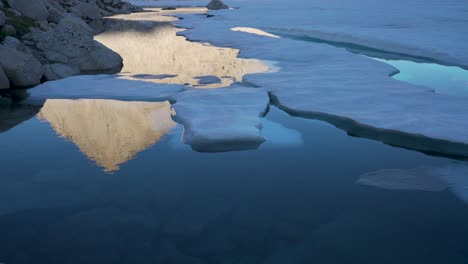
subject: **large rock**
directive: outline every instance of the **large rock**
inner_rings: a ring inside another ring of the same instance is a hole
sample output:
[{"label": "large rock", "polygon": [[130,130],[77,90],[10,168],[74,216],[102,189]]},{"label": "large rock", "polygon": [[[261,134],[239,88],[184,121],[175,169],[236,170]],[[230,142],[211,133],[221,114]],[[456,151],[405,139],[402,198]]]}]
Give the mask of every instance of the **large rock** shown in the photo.
[{"label": "large rock", "polygon": [[0,33],[5,36],[15,36],[17,33],[16,29],[12,26],[7,24],[5,24],[1,30]]},{"label": "large rock", "polygon": [[3,41],[2,43],[4,47],[12,48],[22,52],[30,54],[31,52],[26,46],[17,39],[13,37],[7,36]]},{"label": "large rock", "polygon": [[39,84],[44,72],[41,63],[30,54],[25,53],[13,48],[8,47],[0,45],[0,63],[12,85],[17,86],[33,86]]},{"label": "large rock", "polygon": [[0,67],[0,90],[2,89],[6,89],[10,88],[9,80],[8,79],[1,66]]},{"label": "large rock", "polygon": [[212,0],[207,6],[208,9],[210,10],[214,10],[229,9],[229,7],[221,1],[219,0]]},{"label": "large rock", "polygon": [[49,58],[53,54],[55,58],[61,58],[56,62],[66,62],[71,65],[78,67],[81,72],[90,73],[112,73],[119,72],[122,66],[122,59],[118,54],[107,48],[100,43],[94,40],[92,34],[93,30],[81,19],[67,15],[54,27],[52,27],[47,31],[34,30],[26,37],[35,43],[40,57]]},{"label": "large rock", "polygon": [[50,81],[51,80],[56,80],[61,79],[75,75],[79,74],[80,70],[76,67],[64,64],[58,63],[54,63],[56,64],[46,65],[44,67],[46,80]]},{"label": "large rock", "polygon": [[0,10],[0,26],[3,26],[6,20],[5,14]]},{"label": "large rock", "polygon": [[41,21],[42,20],[46,20],[48,16],[48,11],[45,4],[43,0],[8,0],[10,6],[20,12],[25,16],[29,17],[33,19]]},{"label": "large rock", "polygon": [[78,2],[77,5],[71,8],[72,13],[79,17],[83,19],[92,20],[101,19],[102,17],[101,11],[99,7],[94,3],[82,2]]}]

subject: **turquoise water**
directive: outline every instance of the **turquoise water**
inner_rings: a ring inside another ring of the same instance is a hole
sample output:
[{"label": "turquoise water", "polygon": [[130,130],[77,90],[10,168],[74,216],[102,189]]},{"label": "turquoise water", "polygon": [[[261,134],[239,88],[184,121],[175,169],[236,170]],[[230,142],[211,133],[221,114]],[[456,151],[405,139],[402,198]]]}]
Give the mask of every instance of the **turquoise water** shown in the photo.
[{"label": "turquoise water", "polygon": [[453,66],[448,66],[432,63],[427,63],[415,62],[407,60],[393,60],[374,58],[379,61],[389,64],[398,69],[400,73],[393,76],[396,79],[417,85],[420,85],[432,88],[438,93],[460,96],[468,96],[468,70]]}]

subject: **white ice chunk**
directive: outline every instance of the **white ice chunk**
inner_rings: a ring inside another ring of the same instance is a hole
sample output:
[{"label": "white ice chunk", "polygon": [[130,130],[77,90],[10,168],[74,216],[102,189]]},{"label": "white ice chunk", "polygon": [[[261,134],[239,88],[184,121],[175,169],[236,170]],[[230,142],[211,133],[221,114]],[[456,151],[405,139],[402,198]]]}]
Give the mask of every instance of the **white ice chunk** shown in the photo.
[{"label": "white ice chunk", "polygon": [[183,139],[184,143],[188,144],[195,150],[204,152],[227,151],[258,148],[265,140],[261,132],[262,127],[261,118],[268,109],[269,99],[265,91],[257,89],[240,88],[236,88],[209,90],[192,90],[181,93],[176,96],[176,102],[173,106],[176,112],[175,119],[184,125],[185,130]]}]

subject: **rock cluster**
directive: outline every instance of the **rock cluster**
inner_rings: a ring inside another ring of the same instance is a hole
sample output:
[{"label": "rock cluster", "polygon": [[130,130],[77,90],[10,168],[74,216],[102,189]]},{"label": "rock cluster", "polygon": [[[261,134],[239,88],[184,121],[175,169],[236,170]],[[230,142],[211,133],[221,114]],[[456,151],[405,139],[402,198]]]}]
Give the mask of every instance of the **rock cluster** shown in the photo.
[{"label": "rock cluster", "polygon": [[122,59],[119,55],[93,39],[94,31],[92,27],[100,24],[103,17],[121,13],[129,13],[140,9],[120,0],[0,0],[0,89],[6,89],[12,87],[25,87],[37,85],[44,81],[60,79],[81,73],[112,73],[119,72],[122,67]]}]

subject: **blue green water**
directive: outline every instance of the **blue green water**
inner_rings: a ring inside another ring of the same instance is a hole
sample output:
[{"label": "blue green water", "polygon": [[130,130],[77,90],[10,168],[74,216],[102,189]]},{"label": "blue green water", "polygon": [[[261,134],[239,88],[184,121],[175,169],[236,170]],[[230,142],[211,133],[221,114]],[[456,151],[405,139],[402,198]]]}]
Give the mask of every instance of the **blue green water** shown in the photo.
[{"label": "blue green water", "polygon": [[[468,206],[450,187],[442,191],[390,190],[357,184],[361,174],[383,169],[409,169],[427,166],[443,166],[456,162],[390,146],[374,141],[351,137],[326,123],[292,117],[272,107],[265,126],[265,134],[272,139],[258,150],[209,154],[199,153],[180,143],[182,128],[178,125],[163,139],[120,166],[120,170],[110,174],[84,155],[73,142],[59,137],[49,124],[34,117],[0,134],[1,175],[0,179],[0,262],[8,263],[274,263],[465,263],[468,258]],[[289,128],[289,133],[278,127]]]},{"label": "blue green water", "polygon": [[412,84],[425,86],[434,89],[436,93],[446,94],[458,96],[468,96],[468,70],[453,66],[448,66],[432,63],[423,63],[406,60],[392,60],[373,58],[391,65],[398,69],[400,73],[393,76],[396,79],[407,82]]}]

